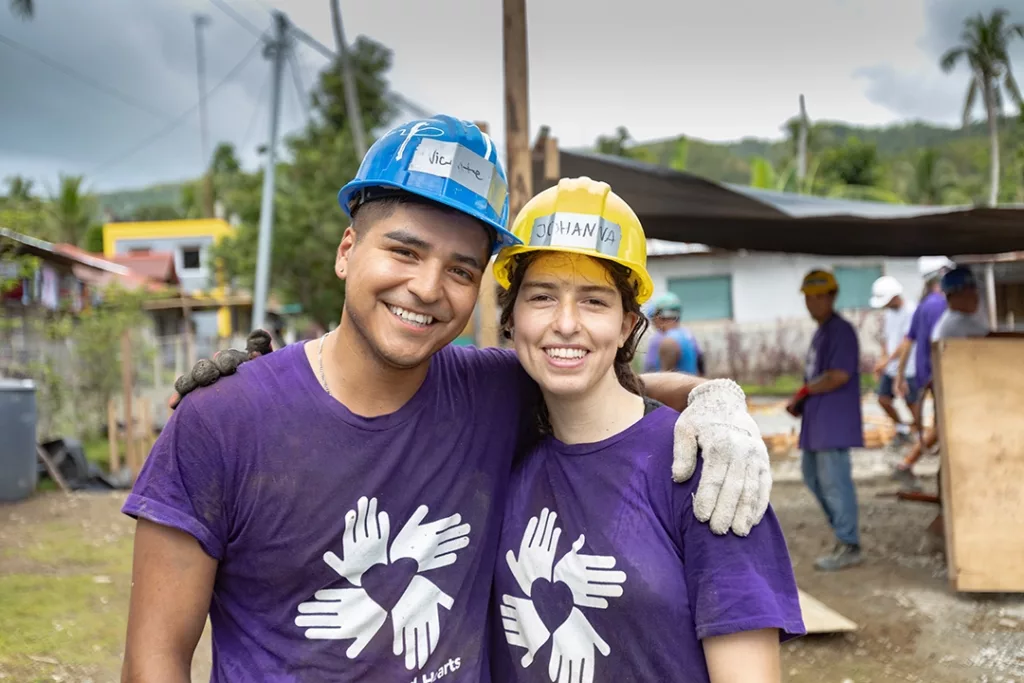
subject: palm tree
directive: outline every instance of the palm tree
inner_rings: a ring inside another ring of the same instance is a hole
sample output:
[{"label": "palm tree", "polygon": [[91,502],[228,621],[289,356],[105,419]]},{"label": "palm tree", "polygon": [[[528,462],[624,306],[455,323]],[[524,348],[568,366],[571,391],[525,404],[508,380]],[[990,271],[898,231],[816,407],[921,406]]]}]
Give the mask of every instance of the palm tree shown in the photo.
[{"label": "palm tree", "polygon": [[1024,38],[1024,24],[1011,24],[1007,23],[1008,11],[1001,8],[993,11],[988,18],[981,14],[966,19],[960,38],[962,44],[947,51],[940,60],[941,68],[948,73],[954,69],[962,59],[966,61],[972,73],[963,111],[963,126],[968,126],[977,99],[980,93],[986,112],[990,138],[990,184],[989,205],[995,206],[998,200],[999,182],[999,155],[998,116],[1002,111],[1003,87],[1019,106],[1024,106],[1024,100],[1013,76],[1008,51],[1008,45],[1014,36]]},{"label": "palm tree", "polygon": [[34,14],[34,0],[9,0],[10,7],[11,11],[16,17],[27,20],[33,18]]},{"label": "palm tree", "polygon": [[72,176],[61,174],[58,193],[50,199],[46,207],[50,231],[56,240],[77,245],[81,244],[96,212],[95,198],[86,192],[83,186],[84,176]]}]

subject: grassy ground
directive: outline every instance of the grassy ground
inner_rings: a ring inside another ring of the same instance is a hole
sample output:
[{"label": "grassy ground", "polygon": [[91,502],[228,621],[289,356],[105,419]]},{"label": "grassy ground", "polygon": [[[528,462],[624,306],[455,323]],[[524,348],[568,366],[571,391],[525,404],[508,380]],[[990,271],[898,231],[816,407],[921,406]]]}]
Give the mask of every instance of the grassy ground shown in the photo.
[{"label": "grassy ground", "polygon": [[[798,375],[783,375],[776,378],[773,382],[766,384],[741,384],[744,391],[748,396],[788,397],[795,393],[803,384],[803,378]],[[864,373],[861,378],[861,386],[862,392],[872,391],[878,386],[872,373]]]},{"label": "grassy ground", "polygon": [[42,493],[25,503],[0,508],[0,674],[13,681],[80,681],[99,674],[101,680],[120,665],[130,581],[133,524],[129,518],[112,514],[123,497],[110,494],[80,494],[68,497],[55,493]]}]

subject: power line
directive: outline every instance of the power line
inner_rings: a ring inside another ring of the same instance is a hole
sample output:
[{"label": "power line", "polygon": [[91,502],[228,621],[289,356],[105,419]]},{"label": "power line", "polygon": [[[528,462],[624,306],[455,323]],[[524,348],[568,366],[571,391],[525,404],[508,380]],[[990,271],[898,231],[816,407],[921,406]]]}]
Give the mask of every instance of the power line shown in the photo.
[{"label": "power line", "polygon": [[232,7],[222,0],[209,0],[213,5],[230,17],[241,26],[257,37],[264,39],[268,38],[265,31],[261,30]]},{"label": "power line", "polygon": [[78,80],[107,95],[124,103],[152,114],[163,120],[167,120],[168,116],[165,112],[152,108],[145,103],[132,97],[113,87],[98,81],[74,69],[48,57],[47,56],[5,36],[0,35],[0,43],[4,43],[13,49],[24,53],[45,64],[53,69]]},{"label": "power line", "polygon": [[244,151],[248,146],[256,123],[262,110],[261,106],[264,101],[264,96],[271,79],[271,74],[268,72],[261,87],[257,100],[257,104],[253,109],[253,113],[248,124],[239,149]]},{"label": "power line", "polygon": [[[115,166],[173,131],[199,109],[200,103],[196,102],[193,106],[178,116],[166,126],[144,140],[139,144],[126,152],[103,163],[94,168],[88,175],[94,177],[111,166]],[[258,40],[245,56],[212,88],[206,94],[207,100],[211,97],[223,86],[235,77],[259,51],[259,49],[263,44],[262,40]]]},{"label": "power line", "polygon": [[[420,118],[427,118],[433,116],[436,112],[429,109],[394,90],[388,90],[385,96],[395,104]],[[314,51],[329,60],[338,60],[338,54],[328,48],[304,31],[292,24],[292,31],[296,37]],[[352,69],[356,77],[363,85],[371,88],[376,86],[365,73],[357,69]]]},{"label": "power line", "polygon": [[292,75],[297,96],[300,106],[304,113],[308,124],[311,114],[304,84],[301,77],[300,68],[294,50],[288,50],[288,57],[289,64]]}]

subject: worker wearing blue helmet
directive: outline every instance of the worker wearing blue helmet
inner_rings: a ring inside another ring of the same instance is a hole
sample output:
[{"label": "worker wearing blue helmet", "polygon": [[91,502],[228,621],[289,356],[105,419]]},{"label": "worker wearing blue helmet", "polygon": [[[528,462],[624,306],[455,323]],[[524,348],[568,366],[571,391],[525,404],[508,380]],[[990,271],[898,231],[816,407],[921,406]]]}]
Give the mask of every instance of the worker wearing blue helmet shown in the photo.
[{"label": "worker wearing blue helmet", "polygon": [[[397,126],[377,140],[338,200],[353,221],[340,238],[334,269],[346,292],[338,327],[318,339],[289,345],[239,366],[237,352],[206,361],[202,383],[194,370],[175,385],[183,398],[157,441],[123,509],[138,520],[124,677],[128,680],[188,680],[193,651],[209,615],[215,651],[212,681],[362,680],[489,680],[486,642],[488,604],[513,456],[536,432],[537,391],[512,350],[452,346],[471,318],[486,267],[494,250],[522,243],[509,233],[506,176],[490,138],[476,126],[452,117],[438,116]],[[699,445],[705,468],[692,508],[716,532],[745,534],[764,516],[770,491],[767,452],[737,384],[671,373],[643,376],[648,394],[678,409],[675,475],[683,481],[695,472]],[[216,388],[189,391],[216,380]]]},{"label": "worker wearing blue helmet", "polygon": [[704,375],[704,355],[696,338],[690,330],[681,325],[682,303],[676,295],[670,292],[657,297],[650,307],[650,317],[656,330],[649,340],[644,366],[645,371],[671,371],[700,375]]}]

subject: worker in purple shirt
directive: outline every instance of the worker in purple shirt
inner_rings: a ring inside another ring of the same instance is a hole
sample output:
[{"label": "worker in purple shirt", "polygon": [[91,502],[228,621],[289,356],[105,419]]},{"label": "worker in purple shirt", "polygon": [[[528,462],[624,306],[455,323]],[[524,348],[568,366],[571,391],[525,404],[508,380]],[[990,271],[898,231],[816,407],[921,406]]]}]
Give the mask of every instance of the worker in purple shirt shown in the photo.
[{"label": "worker in purple shirt", "polygon": [[[508,229],[507,179],[491,139],[471,123],[442,115],[397,126],[377,140],[337,199],[353,222],[339,238],[334,271],[346,290],[338,327],[322,337],[268,353],[266,347],[248,349],[256,358],[238,367],[238,351],[198,365],[175,388],[183,398],[157,441],[122,509],[137,521],[123,679],[127,681],[187,681],[195,648],[208,618],[212,626],[213,681],[448,681],[487,682],[487,614],[512,457],[535,430],[536,389],[512,351],[451,345],[470,320],[489,258],[502,247],[522,243]],[[686,482],[700,460],[706,463],[689,513],[716,533],[748,534],[767,509],[770,486],[767,451],[739,390],[725,380],[703,381],[676,372],[643,377],[649,395],[682,411],[675,423],[675,460],[662,476]],[[213,384],[191,393],[197,383]]]},{"label": "worker in purple shirt", "polygon": [[815,567],[823,571],[834,571],[859,564],[862,560],[858,522],[858,504],[849,449],[863,446],[863,429],[861,409],[859,359],[859,342],[854,327],[834,310],[839,286],[833,274],[823,270],[813,270],[805,276],[801,287],[809,313],[818,325],[807,355],[804,385],[789,402],[786,410],[802,419],[799,444],[802,451],[802,470],[804,481],[819,502],[836,537],[833,552],[816,560]]},{"label": "worker in purple shirt", "polygon": [[[934,330],[948,308],[947,299],[941,288],[942,277],[956,265],[947,260],[925,275],[927,293],[919,304],[912,318],[911,325],[901,350],[900,364],[897,373],[897,391],[904,392],[908,390],[906,375],[908,363],[913,362],[916,375],[917,403],[915,408],[923,423],[923,406],[925,398],[932,390],[931,342]],[[915,489],[919,486],[913,473],[913,466],[924,451],[934,446],[938,439],[938,432],[934,427],[922,432],[919,442],[893,470],[893,478],[907,489]],[[912,360],[910,352],[912,344],[914,351]]]}]

